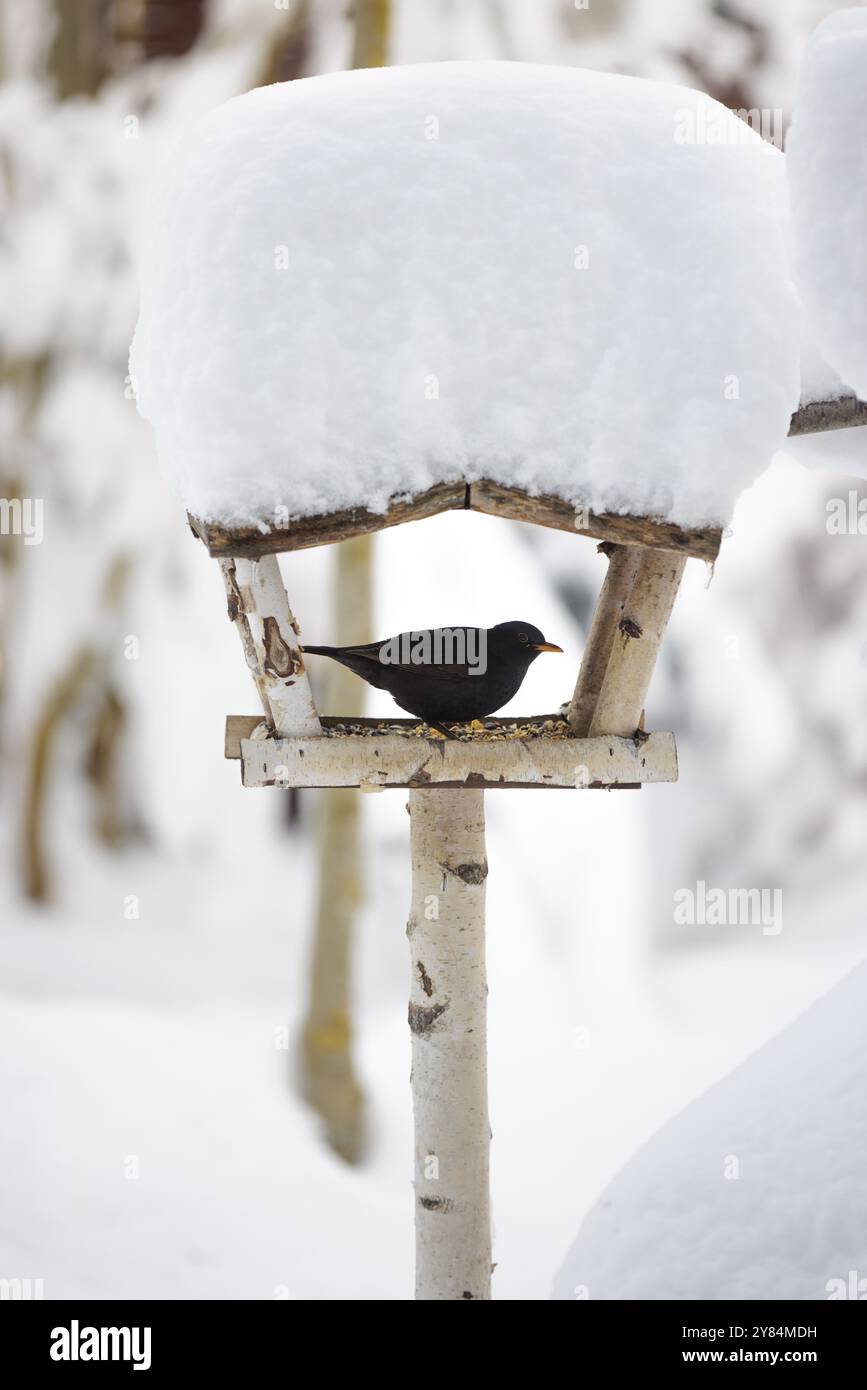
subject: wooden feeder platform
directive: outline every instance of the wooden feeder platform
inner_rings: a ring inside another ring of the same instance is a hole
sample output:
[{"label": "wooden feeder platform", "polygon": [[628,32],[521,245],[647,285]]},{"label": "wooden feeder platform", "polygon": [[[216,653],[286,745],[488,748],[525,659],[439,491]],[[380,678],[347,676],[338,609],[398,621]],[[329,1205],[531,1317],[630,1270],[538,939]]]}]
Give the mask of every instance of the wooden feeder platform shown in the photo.
[{"label": "wooden feeder platform", "polygon": [[524,787],[564,789],[635,788],[647,783],[676,781],[677,759],[674,736],[666,732],[628,738],[604,736],[576,738],[567,722],[558,714],[519,719],[488,719],[482,729],[461,734],[459,725],[452,739],[429,735],[419,721],[322,718],[323,733],[312,737],[274,738],[258,716],[231,716],[227,722],[225,755],[240,760],[244,787],[355,787],[372,793],[388,788],[426,788],[443,787],[491,790]]}]

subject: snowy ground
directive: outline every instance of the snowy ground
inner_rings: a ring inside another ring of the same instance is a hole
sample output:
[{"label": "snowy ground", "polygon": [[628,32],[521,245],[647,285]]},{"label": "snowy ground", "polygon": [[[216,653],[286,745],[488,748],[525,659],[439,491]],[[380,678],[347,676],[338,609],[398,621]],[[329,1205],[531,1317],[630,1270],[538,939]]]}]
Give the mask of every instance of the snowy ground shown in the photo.
[{"label": "snowy ground", "polygon": [[[374,1120],[369,1164],[354,1173],[329,1156],[291,1087],[292,1053],[278,1045],[296,1033],[303,995],[310,904],[283,905],[282,884],[310,884],[310,841],[278,824],[276,795],[241,791],[237,766],[219,764],[221,715],[254,708],[214,589],[214,631],[203,639],[222,686],[186,743],[174,739],[175,768],[150,774],[177,803],[173,844],[105,862],[79,878],[75,806],[60,806],[63,911],[36,915],[6,902],[0,939],[0,1138],[6,1179],[0,1204],[0,1274],[44,1278],[46,1296],[388,1298],[411,1297],[412,1211],[404,904],[408,903],[407,821],[400,792],[365,799],[371,885],[358,945],[359,1055]],[[822,938],[792,918],[780,937],[650,956],[648,928],[650,826],[673,809],[680,789],[662,786],[638,794],[502,793],[488,796],[491,1110],[497,1298],[545,1298],[583,1215],[616,1170],[654,1129],[785,1023],[864,954],[858,937],[840,929],[854,916],[851,892],[824,897]],[[524,711],[556,707],[569,691],[581,636],[549,589],[515,527],[459,513],[382,534],[378,542],[379,626],[383,632],[439,621],[532,617],[567,653],[535,664],[518,703]],[[158,717],[167,734],[186,717],[182,690],[174,689]],[[297,555],[286,564],[292,590],[311,582],[314,559]],[[468,606],[466,594],[489,592],[492,565],[500,594],[496,611]],[[435,607],[428,575],[443,552],[453,560]],[[685,608],[707,598],[701,566],[696,565]],[[140,896],[140,920],[124,919],[129,894]],[[566,535],[562,543],[593,554],[589,543]]]},{"label": "snowy ground", "polygon": [[867,965],[862,964],[782,1033],[653,1136],[609,1186],[587,1219],[556,1281],[555,1296],[566,1301],[581,1296],[596,1299],[785,1299],[864,1298],[867,1283],[861,1276],[867,1256],[867,1192],[863,1177],[867,1122],[862,1073]]}]

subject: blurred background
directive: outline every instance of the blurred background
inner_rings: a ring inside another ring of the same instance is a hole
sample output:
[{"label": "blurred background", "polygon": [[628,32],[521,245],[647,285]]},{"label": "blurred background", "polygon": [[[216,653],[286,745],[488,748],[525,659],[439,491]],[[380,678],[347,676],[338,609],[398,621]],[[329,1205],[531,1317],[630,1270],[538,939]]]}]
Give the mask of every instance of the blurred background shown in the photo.
[{"label": "blurred background", "polygon": [[[150,429],[139,419],[125,362],[137,312],[136,251],[139,222],[169,144],[208,108],[251,87],[354,66],[498,57],[599,68],[698,86],[732,108],[791,112],[804,37],[836,5],[816,0],[339,0],[0,0],[0,497],[42,500],[42,543],[0,534],[0,1277],[42,1279],[45,1297],[400,1298],[412,1296],[412,1171],[404,922],[410,893],[404,797],[244,792],[221,751],[224,715],[257,710],[215,565],[188,533],[182,510],[158,472]],[[678,733],[681,782],[632,795],[490,795],[488,899],[496,1298],[543,1298],[584,1213],[613,1173],[657,1126],[791,1019],[865,954],[867,943],[867,554],[862,536],[827,534],[826,500],[866,492],[863,430],[795,442],[741,501],[714,575],[692,560],[648,703],[648,726]],[[289,596],[309,641],[356,640],[429,624],[530,619],[568,654],[535,666],[513,708],[524,713],[556,709],[569,696],[605,563],[586,539],[455,513],[334,548],[284,557]],[[702,880],[709,886],[783,889],[783,930],[676,925],[673,894]],[[329,712],[360,710],[355,683],[335,675],[319,692]]]}]

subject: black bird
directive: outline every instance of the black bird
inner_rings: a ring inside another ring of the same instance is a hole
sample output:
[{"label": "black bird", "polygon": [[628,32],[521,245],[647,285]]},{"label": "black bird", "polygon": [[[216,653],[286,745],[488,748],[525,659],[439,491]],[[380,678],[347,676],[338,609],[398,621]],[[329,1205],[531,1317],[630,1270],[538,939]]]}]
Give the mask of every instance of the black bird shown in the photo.
[{"label": "black bird", "polygon": [[519,689],[530,665],[541,652],[562,652],[561,648],[546,641],[542,633],[530,623],[512,621],[486,629],[463,627],[411,631],[380,642],[348,647],[304,646],[304,652],[326,655],[340,662],[374,687],[387,690],[400,708],[449,734],[442,722],[463,722],[485,717],[504,706]]}]

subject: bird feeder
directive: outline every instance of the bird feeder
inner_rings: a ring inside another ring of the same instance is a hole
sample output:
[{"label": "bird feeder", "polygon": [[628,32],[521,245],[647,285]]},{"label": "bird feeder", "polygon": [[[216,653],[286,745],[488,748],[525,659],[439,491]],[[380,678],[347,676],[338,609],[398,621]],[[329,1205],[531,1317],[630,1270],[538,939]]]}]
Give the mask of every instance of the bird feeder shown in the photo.
[{"label": "bird feeder", "polygon": [[[766,466],[798,401],[797,314],[787,269],[783,159],[703,94],[606,74],[500,63],[424,65],[274,85],[218,108],[176,158],[143,263],[142,310],[131,360],[142,412],[155,423],[161,453],[185,497],[192,529],[221,567],[229,608],[262,708],[227,719],[226,756],[239,762],[244,787],[407,790],[411,820],[410,1001],[415,1149],[416,1289],[419,1299],[490,1298],[489,1129],[486,1080],[484,792],[504,789],[633,790],[678,779],[674,733],[646,727],[645,700],[686,561],[715,562],[723,532],[675,522],[730,515],[735,498]],[[609,562],[571,699],[562,713],[485,720],[482,727],[444,741],[410,719],[358,719],[315,708],[300,633],[278,565],[279,553],[335,543],[452,509],[563,530],[597,543]],[[792,434],[864,422],[865,406],[843,396],[807,404],[792,417]],[[729,131],[731,150],[676,137],[683,110]]]}]

